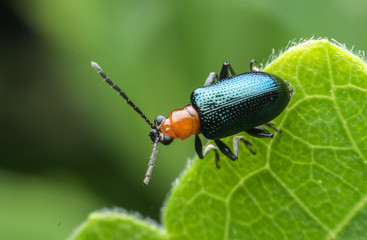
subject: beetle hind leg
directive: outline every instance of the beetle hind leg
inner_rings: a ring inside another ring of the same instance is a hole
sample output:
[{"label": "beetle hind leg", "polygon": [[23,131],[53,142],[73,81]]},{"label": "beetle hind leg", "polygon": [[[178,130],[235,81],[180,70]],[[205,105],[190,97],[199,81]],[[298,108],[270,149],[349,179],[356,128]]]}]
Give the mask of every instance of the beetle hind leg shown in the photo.
[{"label": "beetle hind leg", "polygon": [[254,137],[259,138],[273,138],[274,133],[271,132],[266,130],[264,127],[260,126],[246,130],[244,131],[248,134]]},{"label": "beetle hind leg", "polygon": [[282,133],[282,130],[280,129],[278,129],[274,127],[275,123],[271,122],[267,122],[269,123],[265,123],[264,125],[278,132],[278,133]]}]

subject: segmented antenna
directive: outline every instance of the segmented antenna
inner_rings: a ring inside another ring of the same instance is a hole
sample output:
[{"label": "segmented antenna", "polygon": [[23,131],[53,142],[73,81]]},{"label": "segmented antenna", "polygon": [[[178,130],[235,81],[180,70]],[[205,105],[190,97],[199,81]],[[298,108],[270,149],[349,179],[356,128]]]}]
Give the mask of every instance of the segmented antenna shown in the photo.
[{"label": "segmented antenna", "polygon": [[144,181],[143,180],[144,185],[148,185],[150,180],[150,179],[153,169],[156,157],[158,144],[159,140],[159,138],[156,138],[151,156],[149,163],[149,164]]},{"label": "segmented antenna", "polygon": [[[149,124],[151,128],[156,128],[142,112],[127,96],[115,83],[113,83],[96,62],[91,62],[92,67],[97,70],[100,75],[112,88],[118,92],[120,96],[124,98],[129,105]],[[149,183],[149,180],[148,181]]]}]

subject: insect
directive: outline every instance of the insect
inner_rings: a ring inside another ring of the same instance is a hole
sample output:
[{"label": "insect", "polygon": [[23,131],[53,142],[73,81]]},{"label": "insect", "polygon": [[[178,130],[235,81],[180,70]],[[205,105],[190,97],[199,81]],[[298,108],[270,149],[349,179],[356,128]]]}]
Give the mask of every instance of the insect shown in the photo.
[{"label": "insect", "polygon": [[[218,149],[231,160],[236,160],[238,156],[238,147],[240,140],[244,143],[252,154],[256,154],[251,148],[251,143],[240,136],[234,136],[233,141],[234,154],[229,147],[219,139],[244,131],[251,136],[259,138],[273,138],[273,133],[265,129],[263,125],[279,132],[270,121],[279,115],[287,106],[293,94],[293,90],[291,85],[277,76],[264,72],[259,71],[254,65],[256,61],[252,60],[250,64],[250,72],[243,73],[237,75],[231,65],[227,61],[223,65],[219,77],[215,72],[210,73],[203,87],[195,89],[191,95],[191,103],[181,109],[173,110],[168,117],[158,115],[155,119],[153,124],[119,87],[111,81],[97,63],[92,62],[92,66],[112,88],[118,92],[126,101],[149,125],[151,129],[149,133],[153,145],[153,149],[144,181],[144,186],[149,183],[157,153],[158,143],[169,145],[173,140],[178,138],[182,140],[186,139],[195,134],[195,149],[199,158],[203,159],[211,151],[215,151],[216,166],[220,168]],[[207,138],[213,140],[216,146],[210,144],[204,150],[198,134],[202,134]]]}]

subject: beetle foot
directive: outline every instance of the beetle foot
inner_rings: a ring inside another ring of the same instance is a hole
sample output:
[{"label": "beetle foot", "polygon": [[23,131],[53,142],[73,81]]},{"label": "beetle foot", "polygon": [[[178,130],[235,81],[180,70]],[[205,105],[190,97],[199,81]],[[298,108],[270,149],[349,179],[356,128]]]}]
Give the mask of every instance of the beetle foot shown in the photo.
[{"label": "beetle foot", "polygon": [[270,122],[263,124],[270,128],[278,132],[278,133],[282,133],[282,130],[280,129],[278,129],[274,127],[275,123],[271,122]]},{"label": "beetle foot", "polygon": [[220,158],[219,156],[217,147],[215,147],[215,146],[211,144],[207,146],[204,151],[203,156],[204,158],[210,151],[214,151],[215,152],[215,156],[216,166],[219,170],[220,166]]},{"label": "beetle foot", "polygon": [[235,136],[233,139],[233,148],[236,156],[238,156],[238,149],[239,141],[242,141],[246,146],[250,152],[254,155],[256,154],[256,152],[252,150],[251,146],[252,146],[251,142],[250,142],[247,140],[242,136]]}]

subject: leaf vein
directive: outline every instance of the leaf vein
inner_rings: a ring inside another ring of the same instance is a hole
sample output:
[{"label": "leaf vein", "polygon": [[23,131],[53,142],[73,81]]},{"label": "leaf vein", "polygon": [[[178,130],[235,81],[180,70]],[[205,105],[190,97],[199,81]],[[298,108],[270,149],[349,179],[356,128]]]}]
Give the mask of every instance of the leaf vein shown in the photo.
[{"label": "leaf vein", "polygon": [[[354,148],[357,152],[361,159],[363,159],[363,161],[367,161],[366,160],[364,156],[361,152],[361,151],[357,145],[350,131],[349,127],[345,124],[343,124],[343,128],[344,128],[349,139]],[[330,54],[327,48],[328,47],[325,47],[326,55],[328,66],[330,81],[333,89],[334,88],[336,87],[335,83],[330,60]],[[341,113],[340,108],[336,100],[336,99],[334,91],[331,91],[335,108],[337,115],[341,122],[345,122],[345,121],[342,114]]]},{"label": "leaf vein", "polygon": [[346,227],[349,222],[353,219],[359,211],[367,205],[367,196],[364,196],[351,210],[339,224],[333,229],[331,231],[327,237],[327,239],[333,239],[342,231],[344,227]]}]

